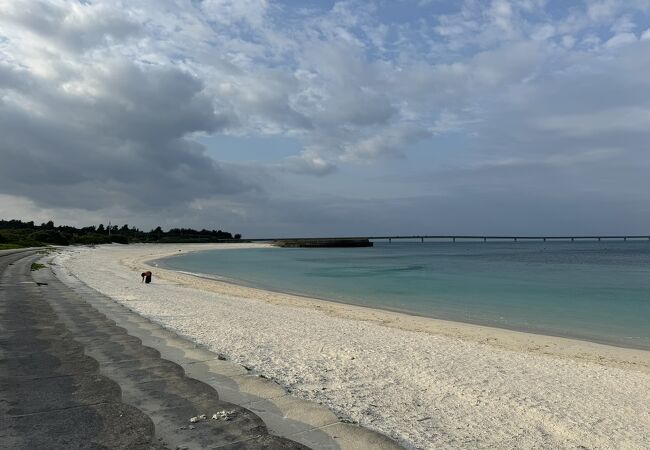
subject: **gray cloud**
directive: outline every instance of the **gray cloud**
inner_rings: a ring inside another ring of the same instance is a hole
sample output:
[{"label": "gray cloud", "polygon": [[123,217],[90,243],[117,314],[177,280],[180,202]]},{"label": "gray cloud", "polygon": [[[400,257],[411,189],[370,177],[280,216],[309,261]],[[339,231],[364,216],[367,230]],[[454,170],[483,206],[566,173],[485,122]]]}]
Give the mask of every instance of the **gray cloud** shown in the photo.
[{"label": "gray cloud", "polygon": [[256,184],[239,169],[228,169],[207,156],[203,147],[187,137],[194,132],[215,132],[227,126],[230,119],[215,112],[210,100],[203,92],[203,82],[175,68],[140,65],[119,59],[86,69],[78,79],[67,80],[67,87],[80,82],[87,91],[79,93],[25,72],[17,79],[15,70],[2,70],[12,76],[0,76],[4,80],[5,94],[0,109],[0,132],[3,137],[0,147],[4,162],[0,170],[0,188],[7,193],[26,195],[40,203],[55,206],[73,206],[96,209],[120,203],[135,208],[158,207],[165,204],[185,202],[201,196],[239,192],[253,188]]},{"label": "gray cloud", "polygon": [[[549,13],[548,1],[457,1],[457,12],[441,16],[426,15],[405,23],[381,16],[382,2],[339,1],[330,9],[294,9],[260,0],[177,1],[165,0],[135,0],[127,3],[17,0],[0,4],[0,191],[27,212],[46,205],[72,217],[88,210],[120,217],[148,215],[151,221],[178,217],[199,227],[224,215],[250,233],[262,225],[299,232],[299,225],[326,233],[345,228],[350,216],[366,218],[349,232],[382,223],[386,232],[399,217],[416,224],[479,223],[478,211],[488,215],[490,208],[509,218],[508,225],[533,228],[553,216],[558,229],[581,222],[561,215],[570,214],[572,201],[584,223],[598,219],[608,224],[597,202],[604,201],[612,211],[649,224],[644,170],[650,169],[647,151],[650,98],[647,27],[648,0],[589,1]],[[265,167],[219,163],[198,141],[197,136],[219,134],[235,136],[280,136],[300,142],[302,149],[287,157],[284,153]],[[373,201],[365,189],[349,188],[346,194],[338,184],[366,182],[359,174],[374,170],[388,172],[401,183],[374,183]],[[447,211],[442,223],[431,214],[410,213],[408,209]],[[320,177],[313,185],[292,173]],[[301,191],[309,191],[314,198],[289,199]],[[498,219],[492,216],[483,225],[497,227]],[[297,184],[278,187],[284,176]],[[558,203],[557,216],[550,214],[554,200]]]}]

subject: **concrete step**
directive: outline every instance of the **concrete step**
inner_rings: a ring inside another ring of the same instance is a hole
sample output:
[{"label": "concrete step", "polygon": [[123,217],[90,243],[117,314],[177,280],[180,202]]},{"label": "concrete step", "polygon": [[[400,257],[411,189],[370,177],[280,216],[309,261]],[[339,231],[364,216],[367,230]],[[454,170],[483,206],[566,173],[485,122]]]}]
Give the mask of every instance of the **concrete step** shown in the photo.
[{"label": "concrete step", "polygon": [[[98,362],[101,375],[115,381],[121,389],[121,400],[143,412],[153,422],[156,436],[171,448],[257,448],[304,449],[303,445],[284,438],[269,435],[267,427],[259,417],[249,410],[220,400],[217,392],[212,386],[186,376],[183,366],[162,358],[160,352],[154,348],[143,344],[141,339],[130,334],[126,328],[119,326],[113,318],[106,315],[112,311],[107,303],[105,310],[100,311],[92,304],[86,301],[89,291],[73,292],[48,271],[34,273],[35,280],[47,284],[39,287],[58,319],[76,342],[83,346],[84,354]],[[212,420],[212,415],[224,410],[232,412],[231,420]],[[191,417],[206,415],[206,419],[190,424]]]},{"label": "concrete step", "polygon": [[144,346],[158,349],[162,358],[176,363],[184,369],[186,375],[203,382],[216,390],[220,400],[241,406],[253,412],[262,419],[271,434],[287,438],[314,449],[367,450],[391,450],[401,448],[398,444],[383,435],[356,425],[342,422],[325,406],[291,396],[277,383],[254,374],[242,366],[226,360],[221,356],[184,338],[154,322],[135,313],[125,306],[88,287],[77,279],[61,271],[57,273],[69,288],[87,303],[113,321],[131,335],[139,338]]},{"label": "concrete step", "polygon": [[60,321],[48,303],[41,288],[25,282],[30,277],[30,264],[38,257],[18,253],[0,258],[0,396],[0,447],[15,449],[127,448],[140,449],[161,449],[166,447],[155,441],[153,421],[139,410],[122,402],[120,386],[99,372],[99,363],[84,354],[84,347]]}]

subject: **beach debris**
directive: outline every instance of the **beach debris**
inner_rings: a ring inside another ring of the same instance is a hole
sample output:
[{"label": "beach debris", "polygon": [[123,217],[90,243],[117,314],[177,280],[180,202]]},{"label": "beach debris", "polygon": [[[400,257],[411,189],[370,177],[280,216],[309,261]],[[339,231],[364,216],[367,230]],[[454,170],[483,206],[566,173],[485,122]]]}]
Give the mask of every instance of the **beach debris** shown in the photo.
[{"label": "beach debris", "polygon": [[213,414],[211,418],[214,420],[223,420],[228,421],[235,417],[237,411],[233,410],[228,411],[224,410],[223,410]]},{"label": "beach debris", "polygon": [[188,428],[191,430],[194,430],[196,427],[192,425],[191,424]]},{"label": "beach debris", "polygon": [[[235,411],[226,411],[224,410],[212,415],[212,419],[221,419],[230,420],[230,416],[229,418],[228,415],[234,415]],[[201,414],[190,418],[190,423],[198,423],[204,420],[208,420],[208,414]],[[190,430],[194,429],[194,425],[190,425]]]},{"label": "beach debris", "polygon": [[217,357],[218,361],[219,360],[225,361],[227,359],[224,355],[220,354]]}]

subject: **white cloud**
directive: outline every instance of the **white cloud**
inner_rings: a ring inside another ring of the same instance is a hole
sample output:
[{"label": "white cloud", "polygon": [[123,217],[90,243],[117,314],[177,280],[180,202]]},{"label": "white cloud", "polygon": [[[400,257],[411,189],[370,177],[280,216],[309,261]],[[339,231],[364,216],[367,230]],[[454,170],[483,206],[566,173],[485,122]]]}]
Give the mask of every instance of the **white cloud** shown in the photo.
[{"label": "white cloud", "polygon": [[513,14],[512,5],[506,0],[493,0],[491,4],[491,8],[489,13],[496,26],[504,32],[511,35],[514,31],[514,25],[512,24]]},{"label": "white cloud", "polygon": [[246,22],[253,26],[258,26],[263,25],[268,8],[268,0],[205,0],[201,2],[201,9],[205,14],[207,19],[223,23],[229,26],[240,21]]},{"label": "white cloud", "polygon": [[556,35],[556,28],[552,24],[546,23],[536,27],[532,31],[531,39],[538,41],[544,41]]},{"label": "white cloud", "polygon": [[624,45],[637,42],[637,37],[632,33],[619,33],[610,38],[605,44],[605,47],[610,48],[615,48]]},{"label": "white cloud", "polygon": [[407,148],[411,145],[430,136],[429,132],[413,125],[405,124],[404,125],[383,130],[379,130],[374,134],[346,144],[343,148],[343,152],[340,156],[341,161],[365,161],[388,157],[390,158],[403,157],[406,153]]},{"label": "white cloud", "polygon": [[40,48],[52,51],[65,51],[73,53],[87,51],[101,45],[111,45],[138,34],[139,27],[133,18],[107,3],[86,4],[60,1],[50,2],[35,0],[30,2],[19,1],[3,2],[0,6],[0,23],[12,31],[12,35],[23,41],[25,50],[37,43]]},{"label": "white cloud", "polygon": [[636,25],[633,19],[630,15],[623,15],[617,19],[615,23],[612,25],[611,30],[615,33],[627,33],[635,31]]},{"label": "white cloud", "polygon": [[587,14],[590,19],[596,21],[601,21],[609,19],[615,15],[619,9],[620,5],[620,1],[616,0],[590,0],[586,3],[588,4],[587,10]]},{"label": "white cloud", "polygon": [[288,157],[280,166],[284,170],[295,173],[321,176],[329,174],[336,170],[336,166],[331,162],[327,161],[317,154],[307,151],[301,154]]}]

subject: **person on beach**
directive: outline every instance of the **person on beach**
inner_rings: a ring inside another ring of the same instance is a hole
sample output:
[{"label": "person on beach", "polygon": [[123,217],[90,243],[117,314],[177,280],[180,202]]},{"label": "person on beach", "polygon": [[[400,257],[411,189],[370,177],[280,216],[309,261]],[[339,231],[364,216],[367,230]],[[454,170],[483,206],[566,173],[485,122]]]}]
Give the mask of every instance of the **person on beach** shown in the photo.
[{"label": "person on beach", "polygon": [[150,271],[146,271],[141,274],[142,278],[142,282],[146,283],[147,284],[151,282],[152,276],[152,272]]}]

